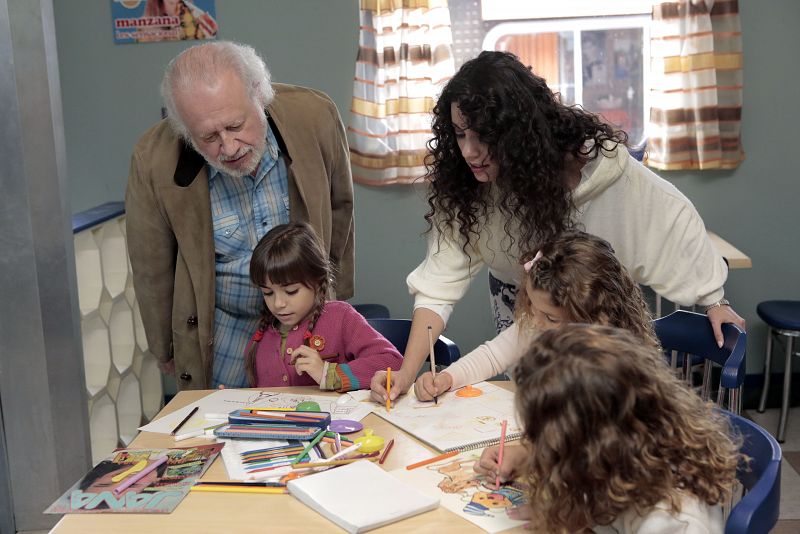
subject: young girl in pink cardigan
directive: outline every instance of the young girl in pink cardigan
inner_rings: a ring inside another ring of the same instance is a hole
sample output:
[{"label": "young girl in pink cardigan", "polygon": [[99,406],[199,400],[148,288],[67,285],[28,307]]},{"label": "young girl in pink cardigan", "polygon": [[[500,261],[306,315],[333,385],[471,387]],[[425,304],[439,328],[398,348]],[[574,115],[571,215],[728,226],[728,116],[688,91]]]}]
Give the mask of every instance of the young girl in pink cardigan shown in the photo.
[{"label": "young girl in pink cardigan", "polygon": [[250,267],[250,280],[262,289],[265,305],[260,325],[246,349],[246,366],[249,383],[254,387],[319,385],[324,390],[345,391],[368,388],[373,375],[377,370],[400,369],[402,357],[392,344],[379,333],[347,302],[326,300],[332,278],[330,261],[313,229],[307,223],[291,223],[276,226],[261,239],[253,252]]}]

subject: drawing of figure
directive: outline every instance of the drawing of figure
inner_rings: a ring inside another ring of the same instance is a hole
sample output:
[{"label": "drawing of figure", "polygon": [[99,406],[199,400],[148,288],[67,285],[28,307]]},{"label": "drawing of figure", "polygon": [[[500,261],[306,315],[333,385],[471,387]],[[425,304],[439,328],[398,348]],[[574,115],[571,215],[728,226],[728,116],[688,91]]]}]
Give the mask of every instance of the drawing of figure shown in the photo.
[{"label": "drawing of figure", "polygon": [[442,492],[452,494],[459,494],[466,497],[468,495],[467,490],[480,487],[480,481],[477,476],[472,467],[477,458],[472,458],[465,460],[461,459],[452,461],[442,465],[435,465],[428,468],[434,470],[445,477],[437,485]]},{"label": "drawing of figure", "polygon": [[505,510],[525,503],[523,491],[511,485],[506,485],[497,490],[483,487],[486,491],[476,491],[472,496],[470,501],[465,506],[463,511],[470,515],[494,517],[494,514],[490,513]]}]

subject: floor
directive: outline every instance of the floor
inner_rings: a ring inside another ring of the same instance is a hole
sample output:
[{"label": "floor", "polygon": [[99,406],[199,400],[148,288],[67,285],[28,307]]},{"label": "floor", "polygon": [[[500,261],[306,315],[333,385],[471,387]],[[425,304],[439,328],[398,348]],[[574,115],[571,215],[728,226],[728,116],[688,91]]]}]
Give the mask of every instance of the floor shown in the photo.
[{"label": "floor", "polygon": [[[781,500],[779,521],[771,534],[797,534],[800,530],[800,407],[791,409],[785,441],[781,446],[783,453],[783,460],[781,474]],[[777,431],[779,412],[778,408],[766,410],[762,415],[753,410],[746,410],[744,414],[774,435]]]},{"label": "floor", "polygon": [[[796,407],[791,411],[785,441],[782,445],[783,459],[781,478],[781,500],[779,521],[771,532],[773,534],[797,534],[800,530],[800,407]],[[762,415],[753,410],[746,410],[745,415],[773,434],[777,432],[779,409],[767,409]],[[20,531],[19,534],[46,534],[48,531]]]}]

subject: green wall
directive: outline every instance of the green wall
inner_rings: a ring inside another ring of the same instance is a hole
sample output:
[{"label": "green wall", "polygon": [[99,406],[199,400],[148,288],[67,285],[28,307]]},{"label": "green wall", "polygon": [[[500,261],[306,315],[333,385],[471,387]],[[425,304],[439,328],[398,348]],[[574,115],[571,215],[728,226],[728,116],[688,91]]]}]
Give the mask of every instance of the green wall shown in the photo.
[{"label": "green wall", "polygon": [[[731,272],[726,289],[738,312],[747,319],[750,334],[748,372],[761,372],[766,329],[754,312],[760,300],[779,298],[800,299],[800,241],[796,234],[800,221],[795,206],[800,195],[797,175],[786,152],[800,120],[796,88],[800,82],[800,62],[777,60],[800,50],[800,1],[774,0],[767,4],[754,0],[740,0],[744,48],[744,80],[743,143],[748,159],[732,172],[674,173],[664,174],[694,202],[708,226],[749,255],[755,268]],[[139,135],[161,116],[158,86],[163,68],[187,44],[179,43],[113,45],[108,0],[55,0],[56,25],[72,209],[74,213],[102,203],[123,198],[131,147]],[[312,86],[328,93],[337,104],[346,123],[349,112],[358,27],[357,0],[218,0],[216,5],[221,38],[250,43],[263,54],[276,81]],[[412,303],[405,286],[405,277],[424,255],[424,190],[410,187],[373,188],[356,185],[357,284],[355,302],[380,302],[389,306],[394,317],[410,317]],[[466,351],[493,335],[484,274],[456,309],[446,333]]]}]

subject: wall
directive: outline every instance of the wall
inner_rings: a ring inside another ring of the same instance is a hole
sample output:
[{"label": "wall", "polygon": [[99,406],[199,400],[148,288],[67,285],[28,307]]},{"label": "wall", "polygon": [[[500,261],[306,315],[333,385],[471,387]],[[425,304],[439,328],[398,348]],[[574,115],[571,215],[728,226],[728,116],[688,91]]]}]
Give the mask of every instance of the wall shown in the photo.
[{"label": "wall", "polygon": [[[745,55],[745,90],[743,140],[748,159],[733,172],[675,173],[664,175],[694,201],[709,227],[753,257],[753,270],[731,272],[726,292],[740,314],[747,318],[751,334],[748,371],[759,372],[763,361],[764,328],[755,314],[756,303],[767,298],[800,298],[796,267],[800,262],[798,239],[790,230],[798,228],[798,215],[794,207],[800,188],[787,154],[799,115],[795,88],[800,81],[800,67],[797,62],[778,62],[777,53],[800,50],[800,4],[794,0],[774,0],[765,10],[757,0],[740,0]],[[123,197],[130,149],[140,134],[159,117],[158,85],[163,67],[186,44],[168,43],[113,45],[111,33],[109,1],[61,0],[56,2],[56,22],[73,212]],[[357,40],[357,0],[254,0],[218,1],[217,6],[221,37],[250,43],[264,54],[276,80],[312,86],[326,91],[337,104],[346,122],[348,116]],[[409,316],[412,305],[404,284],[405,275],[420,261],[424,252],[424,192],[407,187],[371,188],[356,186],[357,302],[383,302],[397,318]],[[457,308],[446,334],[467,350],[492,334],[484,274]]]}]

